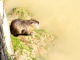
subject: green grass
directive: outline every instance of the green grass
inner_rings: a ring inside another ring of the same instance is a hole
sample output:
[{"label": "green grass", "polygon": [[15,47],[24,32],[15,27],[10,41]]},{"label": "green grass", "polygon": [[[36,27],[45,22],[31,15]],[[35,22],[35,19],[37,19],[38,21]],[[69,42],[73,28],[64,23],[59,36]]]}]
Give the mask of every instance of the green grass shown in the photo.
[{"label": "green grass", "polygon": [[31,18],[32,14],[28,12],[27,14],[28,14]]},{"label": "green grass", "polygon": [[34,60],[38,60],[36,58],[32,58]]},{"label": "green grass", "polygon": [[12,36],[13,45],[14,49],[14,51],[17,51],[19,48],[21,51],[21,53],[23,49],[28,49],[22,44],[21,44],[20,40],[16,37]]},{"label": "green grass", "polygon": [[29,46],[28,46],[30,50],[33,50],[33,47]]},{"label": "green grass", "polygon": [[40,36],[39,35],[35,35],[36,38],[39,39],[40,39]]},{"label": "green grass", "polygon": [[14,50],[15,52],[21,45],[20,40],[16,37],[12,36],[12,38]]},{"label": "green grass", "polygon": [[24,9],[21,7],[15,7],[17,8],[13,8],[13,12],[17,14],[21,14],[21,16],[24,16],[26,14]]},{"label": "green grass", "polygon": [[34,29],[35,32],[38,33],[42,33],[42,32],[46,33],[46,30],[39,29],[39,30]]}]

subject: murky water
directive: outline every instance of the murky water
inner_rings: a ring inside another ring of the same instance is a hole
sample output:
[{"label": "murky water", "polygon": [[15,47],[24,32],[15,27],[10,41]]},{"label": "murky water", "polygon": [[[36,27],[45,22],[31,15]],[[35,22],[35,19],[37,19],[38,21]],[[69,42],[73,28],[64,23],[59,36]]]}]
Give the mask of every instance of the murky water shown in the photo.
[{"label": "murky water", "polygon": [[5,0],[7,7],[7,12],[12,11],[10,10],[14,7],[21,6],[26,8],[27,9],[34,15],[33,18],[38,19],[36,20],[40,21],[40,28],[48,30],[52,32],[53,32],[53,34],[57,36],[57,42],[54,47],[53,50],[53,52],[51,52],[49,57],[48,60],[80,60],[80,0]]}]

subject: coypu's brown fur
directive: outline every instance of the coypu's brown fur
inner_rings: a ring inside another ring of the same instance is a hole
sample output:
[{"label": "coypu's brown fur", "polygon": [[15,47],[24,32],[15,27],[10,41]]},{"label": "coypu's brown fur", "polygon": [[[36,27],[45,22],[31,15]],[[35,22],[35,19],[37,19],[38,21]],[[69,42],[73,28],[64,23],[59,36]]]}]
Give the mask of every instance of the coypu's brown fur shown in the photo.
[{"label": "coypu's brown fur", "polygon": [[39,22],[35,20],[31,19],[32,20],[26,20],[16,19],[12,21],[10,27],[11,34],[15,35],[13,36],[22,35],[32,35],[32,29],[37,28],[35,27],[39,26]]}]

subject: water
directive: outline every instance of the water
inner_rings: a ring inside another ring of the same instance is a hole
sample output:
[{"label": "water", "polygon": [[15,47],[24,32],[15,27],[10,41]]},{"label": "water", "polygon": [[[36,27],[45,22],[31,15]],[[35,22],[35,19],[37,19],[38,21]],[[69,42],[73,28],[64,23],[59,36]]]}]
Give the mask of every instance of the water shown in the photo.
[{"label": "water", "polygon": [[54,47],[52,52],[49,55],[48,60],[80,60],[80,51],[79,53],[80,49],[80,0],[5,0],[7,7],[6,13],[7,12],[11,11],[12,8],[19,6],[24,7],[30,11],[33,15],[33,18],[38,20],[40,23],[40,28],[48,30],[52,32],[53,32],[53,34],[57,36],[57,42]]}]

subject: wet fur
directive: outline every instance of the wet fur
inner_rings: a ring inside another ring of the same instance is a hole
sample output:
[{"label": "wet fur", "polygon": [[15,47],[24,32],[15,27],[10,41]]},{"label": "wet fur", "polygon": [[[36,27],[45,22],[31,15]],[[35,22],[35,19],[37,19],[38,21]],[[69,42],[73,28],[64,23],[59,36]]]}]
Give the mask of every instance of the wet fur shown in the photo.
[{"label": "wet fur", "polygon": [[11,34],[15,35],[13,36],[24,35],[32,35],[32,29],[36,28],[35,24],[37,24],[35,23],[39,24],[39,22],[35,20],[31,19],[32,20],[26,20],[16,19],[12,21],[10,27]]}]

